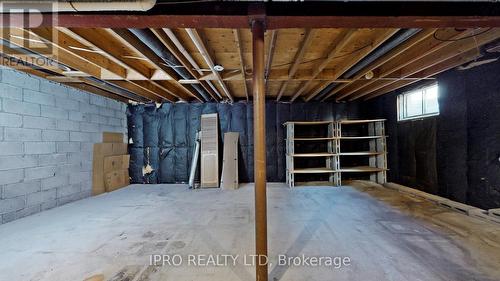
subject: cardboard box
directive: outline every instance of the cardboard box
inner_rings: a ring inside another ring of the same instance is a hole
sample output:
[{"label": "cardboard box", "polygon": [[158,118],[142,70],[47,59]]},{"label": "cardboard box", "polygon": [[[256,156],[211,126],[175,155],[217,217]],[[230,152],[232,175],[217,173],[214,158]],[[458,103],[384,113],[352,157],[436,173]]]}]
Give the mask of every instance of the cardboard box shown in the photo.
[{"label": "cardboard box", "polygon": [[95,143],[93,151],[93,183],[92,194],[97,195],[105,192],[105,183],[104,162],[104,158],[108,156],[115,156],[127,154],[127,144],[123,143]]},{"label": "cardboard box", "polygon": [[107,132],[103,132],[103,143],[123,143],[124,141],[124,137],[122,133]]},{"label": "cardboard box", "polygon": [[130,183],[129,173],[128,169],[124,169],[120,170],[117,170],[110,172],[107,173],[105,177],[105,186],[106,192],[110,192],[129,185]]},{"label": "cardboard box", "polygon": [[105,174],[112,171],[118,170],[129,169],[130,155],[119,155],[117,156],[108,156],[104,157],[104,172]]}]

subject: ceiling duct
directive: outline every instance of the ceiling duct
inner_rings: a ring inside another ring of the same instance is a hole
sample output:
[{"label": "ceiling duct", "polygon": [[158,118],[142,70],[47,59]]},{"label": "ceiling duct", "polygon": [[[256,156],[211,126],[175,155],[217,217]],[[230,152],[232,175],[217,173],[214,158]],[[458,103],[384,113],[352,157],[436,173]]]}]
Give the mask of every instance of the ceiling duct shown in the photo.
[{"label": "ceiling duct", "polygon": [[[377,48],[369,55],[364,58],[350,69],[342,75],[342,79],[349,79],[370,64],[387,53],[394,48],[418,33],[422,29],[415,28],[411,29],[404,29],[399,31],[383,44]],[[320,100],[323,96],[327,94],[332,90],[333,90],[337,83],[333,82],[325,88],[316,96],[315,100]]]},{"label": "ceiling duct", "polygon": [[36,1],[32,0],[19,1],[11,1],[7,0],[2,2],[0,6],[0,13],[23,13],[28,10],[35,10],[41,12],[76,12],[99,11],[147,11],[154,7],[156,3],[156,0],[73,0],[69,1],[61,0],[40,0]]},{"label": "ceiling duct", "polygon": [[[150,30],[144,29],[136,29],[132,28],[128,30],[133,33],[136,37],[146,45],[159,57],[164,61],[166,65],[174,70],[178,75],[184,79],[196,79],[190,75],[190,74],[181,64],[173,54],[168,51],[154,34]],[[200,85],[194,84],[189,85],[202,96],[205,101],[210,101],[210,98],[208,94]]]}]

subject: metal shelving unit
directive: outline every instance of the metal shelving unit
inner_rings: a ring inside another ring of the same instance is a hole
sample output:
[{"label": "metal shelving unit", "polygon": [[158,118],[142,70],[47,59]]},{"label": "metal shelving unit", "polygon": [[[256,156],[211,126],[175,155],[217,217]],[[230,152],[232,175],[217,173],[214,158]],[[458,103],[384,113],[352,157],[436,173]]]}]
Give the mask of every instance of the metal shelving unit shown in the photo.
[{"label": "metal shelving unit", "polygon": [[[287,132],[286,147],[286,183],[291,187],[295,187],[295,174],[329,174],[329,182],[335,186],[340,186],[342,173],[370,173],[370,180],[379,183],[386,183],[387,162],[386,157],[386,140],[384,124],[385,119],[374,119],[372,120],[343,120],[337,121],[287,122],[284,124]],[[304,137],[299,137],[295,136],[296,128],[300,126],[327,126],[327,130],[328,134],[326,136]],[[295,149],[297,142],[327,142],[327,152],[304,152],[296,153]],[[325,158],[325,167],[303,168],[296,167],[295,162],[296,158]],[[352,151],[346,152],[341,150],[343,141],[361,141],[368,142],[369,151]],[[345,167],[341,165],[341,157],[368,157],[368,166]],[[342,128],[351,125],[366,125],[368,130],[366,135],[347,136],[342,134]]]}]

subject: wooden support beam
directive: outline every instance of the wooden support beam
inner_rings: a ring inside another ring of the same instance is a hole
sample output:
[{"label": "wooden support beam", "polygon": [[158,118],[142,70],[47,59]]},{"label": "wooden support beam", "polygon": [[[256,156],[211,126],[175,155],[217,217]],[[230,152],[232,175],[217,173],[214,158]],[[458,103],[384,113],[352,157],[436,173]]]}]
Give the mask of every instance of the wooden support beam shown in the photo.
[{"label": "wooden support beam", "polygon": [[[460,54],[450,59],[418,72],[414,76],[424,77],[428,78],[436,75],[440,73],[456,67],[473,60],[481,56],[477,49],[472,49],[468,51]],[[364,101],[372,99],[409,85],[422,80],[423,79],[417,79],[415,80],[402,80],[371,93],[363,98]]]},{"label": "wooden support beam", "polygon": [[[205,2],[193,1],[189,3],[171,3],[167,5],[157,5],[154,12],[102,13],[74,13],[44,14],[42,24],[49,25],[56,21],[61,26],[100,27],[124,27],[147,28],[153,27],[186,28],[247,28],[250,19],[249,8],[253,5],[265,5],[269,11],[266,15],[266,25],[268,29],[291,28],[383,28],[391,27],[402,28],[417,27],[421,28],[438,27],[483,27],[500,26],[500,9],[495,2],[473,1],[468,2],[416,1],[315,1],[293,2],[271,1],[264,3],[256,3],[249,1],[220,1],[215,5],[211,1]],[[10,15],[11,19],[7,22],[20,25],[27,24],[26,15]]]},{"label": "wooden support beam", "polygon": [[214,69],[215,65],[204,43],[198,32],[194,29],[186,29],[186,31],[198,50],[213,73],[217,79],[218,82],[224,93],[231,102],[234,101],[234,100],[229,90],[222,79],[219,73],[219,72]]},{"label": "wooden support beam", "polygon": [[245,70],[245,65],[242,50],[241,43],[241,35],[239,30],[234,28],[233,33],[235,38],[235,42],[237,49],[239,59],[240,63],[240,69],[243,80],[244,89],[247,101],[249,101],[249,91],[247,85],[247,76]]},{"label": "wooden support beam", "polygon": [[267,263],[262,263],[261,257],[265,257],[266,262],[268,257],[267,244],[267,206],[266,183],[266,148],[265,103],[265,83],[264,74],[265,68],[264,63],[265,59],[264,48],[264,23],[259,20],[253,20],[252,25],[253,67],[254,65],[253,84],[254,124],[254,169],[255,191],[255,218],[256,252],[257,257],[256,272],[256,280],[261,281],[268,281],[268,268]]},{"label": "wooden support beam", "polygon": [[[313,67],[314,71],[313,73],[313,77],[316,77],[338,54],[352,39],[357,29],[348,29],[338,36],[334,42],[333,42],[331,50],[327,54],[325,59],[321,61],[318,65]],[[292,96],[291,101],[293,102],[298,97],[311,85],[311,81],[307,81],[302,83],[300,87],[296,93]]]},{"label": "wooden support beam", "polygon": [[[388,61],[398,56],[416,44],[427,38],[432,35],[435,31],[435,29],[431,29],[429,30],[424,30],[420,32],[414,36],[403,43],[396,47],[387,54],[377,59],[364,68],[360,71],[353,77],[354,81],[355,81],[361,78],[368,72],[372,71],[377,68],[384,64]],[[331,91],[323,97],[321,101],[324,101],[337,93],[351,84],[347,84],[345,85],[340,85],[336,87]]]},{"label": "wooden support beam", "polygon": [[[300,45],[298,50],[293,60],[293,63],[290,68],[288,72],[288,77],[290,78],[294,76],[298,68],[302,61],[307,49],[308,49],[311,43],[314,36],[314,30],[308,29],[306,29],[304,38]],[[288,79],[281,84],[279,91],[278,91],[276,100],[279,101],[281,98],[286,88],[288,81]]]}]

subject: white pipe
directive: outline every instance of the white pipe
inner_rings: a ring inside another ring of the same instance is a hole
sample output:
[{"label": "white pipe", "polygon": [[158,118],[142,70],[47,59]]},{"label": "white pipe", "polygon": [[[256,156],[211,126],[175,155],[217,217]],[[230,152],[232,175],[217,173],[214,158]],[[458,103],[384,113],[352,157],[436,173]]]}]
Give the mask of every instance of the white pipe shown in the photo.
[{"label": "white pipe", "polygon": [[195,29],[187,28],[185,30],[200,53],[216,78],[217,78],[219,84],[224,92],[224,93],[233,103],[233,98],[230,93],[223,81],[222,78],[219,73],[215,70],[215,66],[209,55],[207,50],[202,42],[202,40]]},{"label": "white pipe", "polygon": [[[185,57],[191,64],[200,75],[204,74],[200,69],[199,65],[196,62],[189,54],[182,44],[175,35],[170,28],[163,28],[163,30],[178,49]],[[217,95],[221,100],[223,98],[216,88],[215,87],[211,82],[211,81],[207,80],[206,82],[210,87]]]},{"label": "white pipe", "polygon": [[146,11],[154,7],[156,3],[156,0],[128,0],[130,1],[122,0],[111,1],[95,0],[85,0],[77,1],[79,0],[65,1],[49,0],[45,1],[41,0],[35,1],[36,0],[20,1],[6,0],[8,1],[2,1],[2,5],[0,5],[0,13],[25,13],[26,11],[47,12],[73,12],[96,11]]},{"label": "white pipe", "polygon": [[189,188],[194,188],[194,184],[197,167],[198,162],[199,158],[200,144],[201,135],[201,131],[196,133],[195,147],[194,149],[192,161],[190,171],[189,182]]}]

